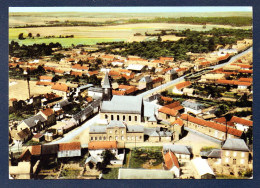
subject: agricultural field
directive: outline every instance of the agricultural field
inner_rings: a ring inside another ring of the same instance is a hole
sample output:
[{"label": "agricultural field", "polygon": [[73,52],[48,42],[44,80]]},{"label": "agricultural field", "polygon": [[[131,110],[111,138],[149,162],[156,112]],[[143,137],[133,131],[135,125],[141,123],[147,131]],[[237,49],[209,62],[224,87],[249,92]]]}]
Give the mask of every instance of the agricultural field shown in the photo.
[{"label": "agricultural field", "polygon": [[[72,45],[72,44],[76,45],[80,44],[89,45],[93,45],[100,42],[111,42],[126,41],[130,42],[137,41],[139,42],[148,39],[144,36],[134,36],[135,33],[140,33],[143,35],[147,32],[154,32],[161,29],[170,29],[181,30],[190,29],[199,31],[204,30],[210,30],[215,27],[216,28],[231,28],[232,26],[216,25],[212,25],[208,24],[204,29],[202,25],[183,24],[157,23],[138,23],[136,24],[130,24],[107,26],[102,26],[96,27],[92,26],[81,26],[59,27],[43,27],[21,28],[9,28],[9,42],[13,41],[17,42],[21,45],[23,44],[27,45],[31,45],[35,43],[39,44],[44,43],[48,44],[52,42],[54,43],[58,42],[62,44],[62,46],[68,47]],[[19,40],[17,36],[21,33],[25,34],[24,37],[28,37],[28,33],[32,33],[35,38],[27,38],[23,40]],[[179,39],[173,36],[163,36],[163,40],[171,40],[175,41]],[[74,38],[57,38],[61,35],[74,35]],[[43,38],[46,36],[52,36],[53,34],[56,38]],[[233,28],[244,28],[246,29],[251,27],[246,26],[244,27],[232,27]],[[38,32],[40,37],[35,37]]]}]

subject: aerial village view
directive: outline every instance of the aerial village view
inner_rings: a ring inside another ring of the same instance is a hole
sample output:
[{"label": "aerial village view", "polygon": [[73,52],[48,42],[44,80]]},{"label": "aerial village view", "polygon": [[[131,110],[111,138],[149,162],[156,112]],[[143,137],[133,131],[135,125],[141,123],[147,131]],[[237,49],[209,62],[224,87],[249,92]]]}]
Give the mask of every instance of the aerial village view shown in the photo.
[{"label": "aerial village view", "polygon": [[252,113],[253,79],[253,70],[252,7],[97,7],[28,7],[10,7],[9,13],[9,179],[253,179],[253,118]]}]

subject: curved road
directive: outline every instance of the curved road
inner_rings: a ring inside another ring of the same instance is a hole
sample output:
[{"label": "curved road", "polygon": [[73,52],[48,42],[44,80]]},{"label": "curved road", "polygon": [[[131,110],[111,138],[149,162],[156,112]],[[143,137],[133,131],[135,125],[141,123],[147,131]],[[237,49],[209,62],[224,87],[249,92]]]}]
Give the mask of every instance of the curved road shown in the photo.
[{"label": "curved road", "polygon": [[[46,144],[46,145],[51,144],[56,144],[61,143],[68,142],[78,135],[87,128],[91,125],[98,121],[100,118],[99,114],[98,114],[86,122],[81,126],[74,130],[66,134],[62,139]],[[136,96],[141,97],[145,97],[163,89],[174,85],[181,81],[184,81],[184,76],[181,77],[166,83],[153,89],[147,91]],[[251,51],[252,51],[253,47],[251,47],[245,51],[238,54],[232,57],[228,62],[210,67],[211,68],[215,68],[213,69],[219,68],[223,66],[232,62],[238,58]]]}]

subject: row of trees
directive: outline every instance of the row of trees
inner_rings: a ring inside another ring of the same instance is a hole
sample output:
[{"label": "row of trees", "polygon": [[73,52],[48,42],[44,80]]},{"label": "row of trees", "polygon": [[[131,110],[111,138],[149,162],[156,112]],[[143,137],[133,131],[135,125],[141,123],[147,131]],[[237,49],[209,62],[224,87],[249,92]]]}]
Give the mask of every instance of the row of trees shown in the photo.
[{"label": "row of trees", "polygon": [[[26,38],[23,33],[20,33],[18,36],[19,41],[20,40],[22,40],[26,39]],[[28,33],[27,38],[34,38],[33,34],[32,33]],[[38,37],[39,39],[40,35],[39,32],[38,34],[37,32],[36,37]]]},{"label": "row of trees", "polygon": [[59,42],[55,43],[45,44],[46,43],[39,44],[27,45],[22,45],[20,46],[18,42],[11,41],[11,42],[9,45],[9,55],[16,57],[29,58],[38,58],[41,56],[46,56],[51,55],[53,51],[52,49],[55,48],[62,48],[62,46]]}]

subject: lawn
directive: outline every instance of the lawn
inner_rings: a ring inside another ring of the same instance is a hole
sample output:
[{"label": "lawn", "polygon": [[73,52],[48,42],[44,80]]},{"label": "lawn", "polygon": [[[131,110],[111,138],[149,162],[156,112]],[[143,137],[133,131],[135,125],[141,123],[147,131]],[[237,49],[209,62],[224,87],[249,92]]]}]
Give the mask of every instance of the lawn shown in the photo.
[{"label": "lawn", "polygon": [[106,179],[118,179],[118,173],[119,169],[117,168],[111,168],[109,172],[107,174],[103,174],[103,178]]}]

